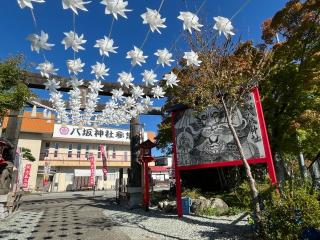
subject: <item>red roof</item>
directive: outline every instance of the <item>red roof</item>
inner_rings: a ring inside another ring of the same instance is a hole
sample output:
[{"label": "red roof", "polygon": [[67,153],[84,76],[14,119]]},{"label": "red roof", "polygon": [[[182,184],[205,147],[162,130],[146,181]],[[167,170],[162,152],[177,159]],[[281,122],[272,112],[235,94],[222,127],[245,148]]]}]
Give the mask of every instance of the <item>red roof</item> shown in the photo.
[{"label": "red roof", "polygon": [[169,167],[165,166],[151,166],[149,167],[152,172],[168,172],[169,171]]}]

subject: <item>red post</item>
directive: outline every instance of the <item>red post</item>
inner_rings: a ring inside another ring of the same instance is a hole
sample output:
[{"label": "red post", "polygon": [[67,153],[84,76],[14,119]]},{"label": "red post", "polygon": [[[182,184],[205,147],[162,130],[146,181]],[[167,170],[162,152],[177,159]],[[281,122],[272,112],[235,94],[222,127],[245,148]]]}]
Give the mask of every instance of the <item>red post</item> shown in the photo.
[{"label": "red post", "polygon": [[273,162],[271,150],[268,137],[263,111],[258,88],[255,88],[253,92],[254,92],[254,98],[259,120],[261,129],[261,133],[263,138],[264,147],[265,151],[267,166],[268,173],[272,184],[276,184],[277,180]]},{"label": "red post", "polygon": [[144,205],[146,210],[149,210],[149,203],[150,199],[149,194],[149,180],[148,167],[148,163],[147,159],[145,159],[143,160],[144,170],[144,176],[145,184],[144,201]]},{"label": "red post", "polygon": [[173,142],[173,157],[175,173],[175,177],[176,193],[177,212],[179,218],[182,218],[183,214],[182,208],[181,189],[181,181],[179,168],[177,162],[176,142],[176,133],[174,123],[174,112],[172,112],[172,124]]}]

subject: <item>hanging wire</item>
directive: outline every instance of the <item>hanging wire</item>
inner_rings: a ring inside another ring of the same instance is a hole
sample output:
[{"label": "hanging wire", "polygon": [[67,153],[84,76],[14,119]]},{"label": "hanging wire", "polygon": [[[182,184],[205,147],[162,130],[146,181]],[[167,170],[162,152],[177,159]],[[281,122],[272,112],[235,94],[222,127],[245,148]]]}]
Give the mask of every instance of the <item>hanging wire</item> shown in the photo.
[{"label": "hanging wire", "polygon": [[[32,8],[30,8],[33,21],[34,26],[36,31],[36,33],[40,35],[41,33],[38,27],[37,21],[35,15],[35,14]],[[41,49],[40,48],[40,52],[45,62],[47,61],[47,59],[45,54],[43,50]]]},{"label": "hanging wire", "polygon": [[[147,33],[146,34],[146,35],[141,45],[140,44],[140,49],[142,50],[148,39],[150,34],[150,28],[149,28]],[[157,11],[160,12],[163,6],[164,2],[164,0],[162,0],[159,7]],[[131,66],[130,70],[128,71],[131,73],[135,66]]]},{"label": "hanging wire", "polygon": [[[252,0],[246,0],[232,16],[230,19],[230,21],[236,17],[249,3]],[[183,30],[177,38],[176,38],[169,51],[171,51],[176,44],[180,39],[184,31]],[[207,0],[204,0],[203,2],[197,11],[196,14],[197,15],[201,9],[205,4]],[[177,77],[181,72],[181,71],[185,69],[185,67],[184,67],[180,69],[179,70],[176,74]],[[212,37],[210,41],[216,37],[218,33],[219,32],[215,33],[213,37]],[[159,65],[158,65],[154,68],[156,72],[157,68],[158,70]],[[203,50],[203,47],[202,49],[199,50]],[[178,64],[177,62],[176,67]]]}]

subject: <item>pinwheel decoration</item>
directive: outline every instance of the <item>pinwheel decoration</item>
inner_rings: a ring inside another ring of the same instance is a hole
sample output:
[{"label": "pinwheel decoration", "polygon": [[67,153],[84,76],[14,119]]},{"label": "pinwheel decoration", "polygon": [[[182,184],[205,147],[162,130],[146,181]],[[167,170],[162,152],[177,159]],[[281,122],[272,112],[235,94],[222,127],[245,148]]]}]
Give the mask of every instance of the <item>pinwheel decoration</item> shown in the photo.
[{"label": "pinwheel decoration", "polygon": [[187,66],[191,66],[190,65],[199,67],[201,62],[203,61],[198,60],[199,57],[197,53],[196,53],[192,50],[189,52],[185,52],[183,57],[187,62]]},{"label": "pinwheel decoration", "polygon": [[78,9],[85,11],[89,11],[83,6],[86,4],[90,3],[91,1],[84,2],[83,0],[62,0],[62,3],[63,9],[68,9],[70,8],[74,13],[78,15],[77,9]]},{"label": "pinwheel decoration", "polygon": [[48,43],[47,42],[49,38],[48,34],[43,31],[42,30],[40,35],[36,34],[30,34],[27,38],[31,43],[31,49],[32,51],[36,51],[38,54],[40,51],[40,49],[48,50],[52,50],[50,49],[56,44],[52,44]]},{"label": "pinwheel decoration", "polygon": [[227,18],[219,16],[215,17],[214,18],[214,19],[216,22],[213,29],[218,30],[220,36],[222,32],[227,39],[228,37],[236,34],[233,31],[233,27],[231,21]]},{"label": "pinwheel decoration", "polygon": [[[110,32],[90,45],[99,50],[100,60],[95,61],[90,70],[96,79],[85,83],[77,76],[84,71],[85,64],[77,55],[80,51],[84,51],[87,41],[83,35],[76,32],[75,20],[79,10],[88,11],[87,7],[91,1],[79,0],[61,0],[63,9],[70,9],[73,14],[73,30],[65,32],[61,42],[65,50],[73,49],[73,58],[67,60],[66,63],[70,78],[65,84],[70,87],[68,103],[70,110],[66,110],[65,96],[60,93],[60,78],[56,77],[58,70],[51,61],[47,60],[44,50],[51,50],[55,44],[48,43],[49,35],[43,30],[28,35],[27,39],[31,44],[31,50],[42,54],[44,59],[36,68],[47,81],[45,85],[50,94],[50,100],[55,111],[59,122],[79,125],[118,124],[127,123],[132,118],[148,110],[153,104],[150,95],[158,99],[164,97],[167,89],[176,87],[179,83],[179,72],[170,70],[166,71],[163,78],[165,83],[160,86],[156,71],[159,66],[170,68],[174,61],[172,51],[174,47],[157,49],[153,54],[156,58],[156,68],[145,70],[139,72],[144,88],[134,83],[133,68],[146,63],[148,56],[144,55],[143,47],[148,39],[150,32],[162,34],[167,27],[166,17],[161,16],[162,0],[158,9],[154,9],[146,7],[146,11],[138,14],[142,19],[142,24],[147,25],[148,29],[143,43],[135,46],[126,53],[126,59],[130,59],[131,67],[129,71],[119,72],[117,82],[121,85],[111,91],[112,95],[100,114],[95,111],[99,101],[99,93],[105,85],[101,82],[109,75],[109,68],[105,58],[117,53],[119,48],[111,36],[114,22],[119,16],[128,19],[127,13],[133,11],[128,6],[128,0],[100,0],[101,4],[105,7],[104,11],[106,15],[112,15]],[[192,35],[196,31],[200,31],[203,26],[199,21],[198,12],[181,11],[177,17],[182,22],[183,30]],[[218,16],[213,18],[215,23],[213,28],[218,31],[219,35],[223,34],[227,38],[235,35],[231,20],[225,17]],[[182,59],[186,66],[192,68],[199,67],[202,62],[199,58],[199,53],[192,50],[184,52]],[[17,0],[18,4],[21,9],[27,8],[31,9],[35,29],[39,28],[34,14],[33,3],[45,3],[45,0]],[[146,92],[144,87],[148,88]]]},{"label": "pinwheel decoration", "polygon": [[119,0],[104,0],[100,2],[102,3],[100,4],[106,5],[105,12],[105,14],[112,14],[115,19],[119,19],[118,18],[117,16],[119,15],[125,18],[127,18],[126,13],[131,11],[133,10],[126,9],[128,2],[127,1]]},{"label": "pinwheel decoration", "polygon": [[127,55],[126,58],[131,59],[131,64],[134,66],[138,64],[140,66],[147,61],[144,60],[149,56],[143,56],[143,51],[135,46],[134,45],[134,49],[128,52],[127,51]]},{"label": "pinwheel decoration", "polygon": [[150,26],[151,31],[154,32],[155,30],[159,33],[161,34],[159,28],[166,28],[166,24],[165,26],[164,23],[166,19],[161,17],[160,13],[156,10],[154,10],[147,8],[147,12],[141,15],[141,16],[143,19],[143,24],[149,24]]},{"label": "pinwheel decoration", "polygon": [[54,66],[54,64],[49,62],[50,61],[46,61],[44,62],[39,64],[37,68],[36,69],[40,70],[41,76],[48,78],[51,76],[49,75],[54,75],[58,74],[56,72],[60,69],[55,69]]},{"label": "pinwheel decoration", "polygon": [[180,16],[179,14],[178,19],[182,20],[183,22],[183,28],[184,30],[188,30],[190,33],[190,34],[192,33],[192,29],[197,30],[195,31],[200,31],[200,27],[204,26],[199,23],[199,18],[194,14],[190,12],[180,12]]},{"label": "pinwheel decoration", "polygon": [[61,43],[65,45],[65,50],[66,50],[71,47],[75,52],[78,52],[80,50],[85,50],[85,48],[81,46],[83,44],[87,42],[87,40],[83,39],[84,37],[83,33],[79,38],[78,34],[73,31],[69,31],[71,32],[65,32],[64,35],[66,36],[62,41]]},{"label": "pinwheel decoration", "polygon": [[26,7],[30,7],[28,8],[33,9],[32,1],[33,2],[41,3],[45,3],[45,1],[43,0],[18,0],[18,3],[21,9],[25,8]]},{"label": "pinwheel decoration", "polygon": [[157,81],[158,83],[158,80],[156,80],[157,75],[155,74],[153,70],[147,71],[149,70],[145,70],[141,75],[143,76],[142,82],[143,81],[148,88],[149,85],[153,86]]}]

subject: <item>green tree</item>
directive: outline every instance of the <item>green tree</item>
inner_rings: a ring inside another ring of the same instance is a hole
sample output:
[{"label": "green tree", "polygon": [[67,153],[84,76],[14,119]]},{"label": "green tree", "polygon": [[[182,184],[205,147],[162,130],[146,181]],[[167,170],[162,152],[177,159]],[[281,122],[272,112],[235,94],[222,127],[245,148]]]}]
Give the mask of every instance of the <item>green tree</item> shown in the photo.
[{"label": "green tree", "polygon": [[7,114],[9,110],[17,110],[21,109],[24,105],[32,96],[32,94],[26,85],[22,81],[25,72],[22,67],[23,61],[24,59],[22,55],[17,55],[19,56],[10,57],[4,60],[0,60],[0,121]]},{"label": "green tree", "polygon": [[[271,72],[267,80],[261,85],[266,122],[268,126],[270,140],[272,149],[276,160],[281,156],[287,154],[295,156],[302,152],[310,159],[314,158],[320,147],[320,68],[320,2],[315,0],[292,0],[287,3],[285,7],[276,13],[272,19],[266,20],[263,24],[263,32],[262,39],[272,48],[273,58]],[[279,162],[284,164],[283,158],[279,158]]]}]

